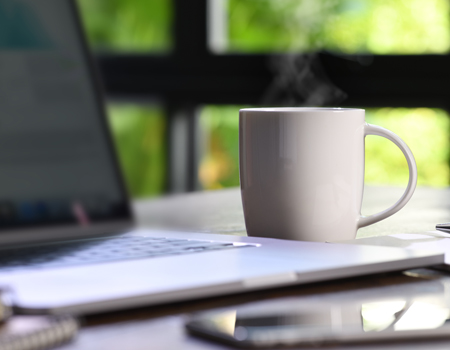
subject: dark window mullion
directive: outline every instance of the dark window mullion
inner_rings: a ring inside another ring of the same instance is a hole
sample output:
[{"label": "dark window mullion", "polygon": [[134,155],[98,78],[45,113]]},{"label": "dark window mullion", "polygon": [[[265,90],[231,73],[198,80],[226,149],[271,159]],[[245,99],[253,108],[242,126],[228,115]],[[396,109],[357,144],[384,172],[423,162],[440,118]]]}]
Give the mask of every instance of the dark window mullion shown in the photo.
[{"label": "dark window mullion", "polygon": [[[114,96],[146,96],[153,95],[165,99],[184,99],[194,104],[217,103],[235,104],[240,103],[256,104],[261,102],[261,97],[274,80],[273,72],[268,68],[269,55],[252,55],[244,56],[234,55],[216,56],[198,57],[195,64],[191,65],[190,61],[180,62],[172,57],[150,56],[120,56],[100,56],[100,66],[102,70],[108,94]],[[342,103],[348,105],[356,105],[383,106],[390,105],[442,107],[449,100],[450,84],[450,56],[376,56],[372,64],[368,66],[361,65],[354,58],[348,59],[325,54],[320,55],[325,70],[332,82],[346,92],[349,98]]]},{"label": "dark window mullion", "polygon": [[167,106],[166,111],[168,119],[168,137],[170,144],[169,171],[170,175],[169,192],[193,191],[198,189],[198,182],[199,154],[196,146],[198,126],[197,107],[199,100],[195,94],[185,93],[194,90],[201,84],[197,75],[208,55],[207,40],[207,15],[206,0],[173,0],[174,10],[174,25],[173,29],[174,49],[170,59],[167,63],[173,66],[171,72],[176,72],[174,76],[164,77],[171,83],[166,86],[166,93],[163,97]]},{"label": "dark window mullion", "polygon": [[199,57],[203,57],[208,55],[207,41],[207,0],[172,0],[174,8],[174,22],[173,31],[174,49],[173,53],[177,60],[188,61],[192,64],[195,64],[196,58]]}]

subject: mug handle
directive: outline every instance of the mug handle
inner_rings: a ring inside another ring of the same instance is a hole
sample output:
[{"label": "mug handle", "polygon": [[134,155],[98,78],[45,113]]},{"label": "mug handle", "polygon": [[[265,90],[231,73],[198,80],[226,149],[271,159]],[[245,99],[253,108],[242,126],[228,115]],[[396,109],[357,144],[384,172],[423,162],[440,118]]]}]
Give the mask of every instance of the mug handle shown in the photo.
[{"label": "mug handle", "polygon": [[409,172],[409,181],[406,189],[401,198],[393,205],[387,209],[378,213],[368,216],[360,216],[358,223],[358,229],[370,225],[387,218],[397,212],[405,206],[412,196],[416,187],[418,174],[415,159],[410,149],[402,139],[394,133],[384,128],[375,125],[365,124],[364,131],[365,136],[370,135],[374,135],[383,137],[391,141],[400,148],[407,161]]}]

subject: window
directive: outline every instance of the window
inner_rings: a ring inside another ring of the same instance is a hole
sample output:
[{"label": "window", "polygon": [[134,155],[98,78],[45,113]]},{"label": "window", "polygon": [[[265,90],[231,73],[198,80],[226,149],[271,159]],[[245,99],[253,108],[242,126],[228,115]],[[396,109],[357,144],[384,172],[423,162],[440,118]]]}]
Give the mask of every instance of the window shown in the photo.
[{"label": "window", "polygon": [[[444,110],[427,108],[381,108],[379,109],[369,109],[366,113],[366,121],[387,128],[400,136],[408,145],[412,151],[416,160],[418,171],[418,185],[440,187],[450,186],[449,156],[450,146],[450,139],[449,135],[450,125],[449,115]],[[383,138],[369,135],[366,139],[366,160],[365,181],[370,184],[385,185],[398,185],[405,186],[408,181],[408,168],[405,158],[399,149],[389,141]]]},{"label": "window", "polygon": [[[450,173],[449,164],[450,142],[449,132],[450,126],[449,116],[444,110],[427,108],[378,108],[366,110],[366,121],[386,128],[396,133],[409,145],[416,159],[418,170],[418,185],[438,187],[445,187],[450,185]],[[199,179],[204,189],[215,189],[234,186],[239,186],[239,170],[238,165],[239,153],[238,140],[239,124],[238,120],[239,106],[208,106],[202,109],[201,118],[201,124],[204,136],[204,153],[199,169]],[[407,163],[401,151],[391,142],[383,138],[375,136],[368,136],[365,141],[366,151],[365,183],[375,185],[393,185],[406,186],[409,176]]]},{"label": "window", "polygon": [[235,106],[207,106],[202,109],[200,120],[203,136],[203,155],[200,163],[198,176],[202,187],[206,189],[217,189],[227,187],[239,186],[239,107]]},{"label": "window", "polygon": [[165,120],[164,115],[160,109],[151,105],[147,106],[142,104],[118,103],[111,103],[108,110],[111,131],[112,130],[120,163],[124,173],[129,193],[134,197],[145,197],[159,195],[165,191],[167,183],[166,165],[167,159],[167,153],[165,135]]},{"label": "window", "polygon": [[83,17],[84,24],[93,48],[102,51],[133,52],[166,52],[170,50],[172,45],[171,35],[172,9],[171,0],[77,0]]},{"label": "window", "polygon": [[350,54],[360,53],[383,54],[443,54],[449,51],[450,45],[449,4],[447,0],[414,0],[408,1],[396,0],[244,0],[230,0],[221,6],[227,14],[226,51],[231,52],[306,52],[314,50],[328,50],[334,52]]},{"label": "window", "polygon": [[[158,101],[163,141],[166,160],[160,163],[167,182],[163,190],[172,192],[238,186],[237,141],[237,111],[241,105],[301,105],[357,107],[367,108],[367,121],[389,128],[405,139],[415,153],[419,166],[419,185],[444,186],[449,184],[448,126],[450,93],[450,5],[446,0],[153,0],[78,0],[82,6],[86,26],[97,55],[108,96],[113,100]],[[368,183],[387,184],[403,184],[406,177],[406,164],[388,141],[368,136],[366,179]],[[154,190],[131,189],[135,196],[147,195]],[[122,164],[128,164],[126,151],[121,150]],[[118,141],[120,149],[125,149],[125,141]],[[132,179],[131,170],[125,170],[128,178]]]}]

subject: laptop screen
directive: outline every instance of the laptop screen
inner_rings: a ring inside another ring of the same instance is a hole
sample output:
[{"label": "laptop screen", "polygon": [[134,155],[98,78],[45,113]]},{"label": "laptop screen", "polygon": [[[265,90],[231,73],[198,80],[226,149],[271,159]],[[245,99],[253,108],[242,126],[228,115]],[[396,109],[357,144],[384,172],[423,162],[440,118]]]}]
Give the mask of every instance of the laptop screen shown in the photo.
[{"label": "laptop screen", "polygon": [[115,161],[98,92],[91,71],[73,2],[67,0],[0,0],[0,227],[4,228],[71,223],[86,225],[101,221],[129,218],[127,199]]}]

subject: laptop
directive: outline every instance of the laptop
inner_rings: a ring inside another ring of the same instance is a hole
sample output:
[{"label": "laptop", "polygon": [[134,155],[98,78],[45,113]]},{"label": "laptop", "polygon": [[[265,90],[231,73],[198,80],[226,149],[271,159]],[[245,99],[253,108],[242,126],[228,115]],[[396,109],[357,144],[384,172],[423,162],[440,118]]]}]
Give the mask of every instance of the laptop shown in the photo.
[{"label": "laptop", "polygon": [[351,240],[337,241],[336,243],[342,244],[361,245],[378,246],[393,247],[405,249],[433,251],[446,253],[444,263],[441,265],[434,266],[434,268],[439,270],[450,271],[450,246],[449,233],[444,231],[437,230],[432,231],[413,233],[401,233],[384,236],[369,237]]},{"label": "laptop", "polygon": [[433,265],[443,263],[443,254],[391,248],[288,241],[186,232],[166,232],[134,227],[131,209],[108,130],[100,89],[88,53],[74,0],[0,0],[0,286],[12,290],[15,306],[25,312],[67,313],[86,314],[127,308],[188,300],[240,292]]}]

